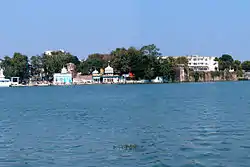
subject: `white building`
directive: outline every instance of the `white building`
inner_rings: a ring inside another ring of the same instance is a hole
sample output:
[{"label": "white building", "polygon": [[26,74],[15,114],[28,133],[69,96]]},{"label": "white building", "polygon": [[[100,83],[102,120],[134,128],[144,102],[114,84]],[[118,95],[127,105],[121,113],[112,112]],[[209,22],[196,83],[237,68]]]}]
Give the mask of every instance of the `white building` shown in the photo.
[{"label": "white building", "polygon": [[5,78],[4,74],[3,73],[3,69],[0,69],[0,87],[9,87],[11,84],[10,80]]},{"label": "white building", "polygon": [[[217,61],[215,61],[215,57],[203,56],[195,55],[192,55],[188,56],[183,56],[186,57],[188,60],[188,66],[189,68],[194,70],[195,71],[215,71],[219,70],[219,66]],[[164,59],[171,56],[163,56],[165,57],[161,57]],[[173,56],[173,58],[177,58],[182,56]]]},{"label": "white building", "polygon": [[101,83],[101,77],[98,71],[96,70],[95,69],[92,73],[92,77],[93,83]]},{"label": "white building", "polygon": [[118,75],[114,75],[114,71],[112,67],[110,67],[109,63],[108,65],[105,69],[104,74],[102,77],[103,79],[103,83],[118,83],[120,80],[120,76]]},{"label": "white building", "polygon": [[195,55],[190,55],[192,56],[187,56],[188,62],[188,64],[189,68],[193,69],[195,71],[217,71],[219,69],[218,65],[218,61],[215,61],[215,57],[211,57]]},{"label": "white building", "polygon": [[56,85],[68,85],[72,84],[73,80],[72,82],[72,74],[68,72],[66,68],[64,66],[61,71],[61,73],[55,73],[53,77],[53,84]]}]

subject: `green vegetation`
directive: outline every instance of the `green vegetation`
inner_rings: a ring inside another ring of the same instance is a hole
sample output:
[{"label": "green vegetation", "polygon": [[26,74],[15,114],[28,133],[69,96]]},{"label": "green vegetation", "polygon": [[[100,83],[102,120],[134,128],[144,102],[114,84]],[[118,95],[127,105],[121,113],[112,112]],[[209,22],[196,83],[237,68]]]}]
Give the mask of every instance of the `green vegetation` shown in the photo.
[{"label": "green vegetation", "polygon": [[11,58],[7,56],[5,56],[3,62],[2,60],[1,66],[4,70],[4,75],[8,78],[15,76],[21,77],[20,78],[20,80],[24,80],[29,78],[29,70],[28,57],[25,55],[20,54],[22,53],[14,53],[13,57]]},{"label": "green vegetation", "polygon": [[250,71],[250,61],[246,61],[241,64],[243,70],[248,71]]},{"label": "green vegetation", "polygon": [[[109,63],[113,67],[116,74],[126,74],[130,72],[134,74],[135,79],[144,79],[151,80],[158,76],[163,76],[167,81],[174,82],[176,78],[176,68],[179,64],[184,68],[184,72],[193,76],[195,81],[198,81],[205,78],[205,73],[201,73],[189,71],[188,66],[188,61],[185,56],[176,58],[171,57],[163,58],[161,56],[160,49],[153,44],[151,44],[138,49],[134,47],[126,48],[117,48],[108,54],[103,54],[97,53],[91,54],[85,59],[80,61],[77,57],[67,52],[56,51],[49,55],[44,54],[30,57],[30,60],[27,55],[16,53],[11,57],[5,56],[1,64],[0,64],[4,71],[5,78],[16,77],[20,77],[20,81],[27,81],[31,78],[34,80],[46,80],[50,81],[55,73],[61,72],[62,67],[67,65],[67,63],[75,63],[77,71],[85,75],[91,74],[94,69],[99,70],[106,67]],[[219,70],[211,73],[212,79],[223,74],[219,71],[228,71],[234,69],[239,77],[243,76],[242,70],[250,71],[250,61],[246,61],[242,63],[238,60],[234,60],[231,55],[225,54],[215,60],[219,62]]]}]

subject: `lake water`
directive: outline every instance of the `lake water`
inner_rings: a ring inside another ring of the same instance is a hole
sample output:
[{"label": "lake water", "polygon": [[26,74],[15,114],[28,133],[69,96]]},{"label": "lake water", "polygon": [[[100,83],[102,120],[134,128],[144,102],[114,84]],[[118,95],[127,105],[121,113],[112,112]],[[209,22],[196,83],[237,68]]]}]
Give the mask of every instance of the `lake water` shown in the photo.
[{"label": "lake water", "polygon": [[[62,167],[66,166],[81,167],[184,167],[249,167],[250,163],[250,82],[226,82],[222,83],[196,83],[152,85],[98,85],[63,87],[0,88],[0,167]],[[137,148],[132,150],[115,147],[128,144],[136,144]]]}]

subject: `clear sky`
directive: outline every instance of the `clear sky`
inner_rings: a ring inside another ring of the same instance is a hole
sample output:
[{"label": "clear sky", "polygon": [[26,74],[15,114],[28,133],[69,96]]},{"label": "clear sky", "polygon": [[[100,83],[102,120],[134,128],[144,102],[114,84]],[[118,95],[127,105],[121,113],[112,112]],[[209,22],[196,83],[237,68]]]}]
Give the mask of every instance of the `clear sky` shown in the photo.
[{"label": "clear sky", "polygon": [[29,56],[40,54],[45,50],[60,49],[64,49],[81,58],[85,58],[88,54],[98,52],[106,54],[117,47],[141,46],[154,43],[160,48],[163,55],[174,56],[190,54],[196,54],[208,56],[219,56],[224,53],[230,54],[236,59],[245,60],[250,58],[250,24],[249,20],[250,12],[250,0],[140,0],[2,0],[0,3],[0,57],[7,55],[11,55],[16,51],[21,52]]}]

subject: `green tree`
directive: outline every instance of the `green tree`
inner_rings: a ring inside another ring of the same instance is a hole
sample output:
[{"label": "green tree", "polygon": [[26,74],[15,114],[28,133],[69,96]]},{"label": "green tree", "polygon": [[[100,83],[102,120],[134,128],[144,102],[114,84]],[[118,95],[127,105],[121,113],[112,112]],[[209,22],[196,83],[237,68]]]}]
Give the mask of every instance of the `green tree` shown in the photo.
[{"label": "green tree", "polygon": [[159,75],[163,76],[164,80],[167,79],[168,81],[172,80],[170,81],[174,81],[175,77],[175,71],[173,65],[169,60],[169,58],[165,59],[159,59],[160,65],[160,70]]},{"label": "green tree", "polygon": [[60,73],[62,68],[66,66],[69,63],[73,63],[80,64],[78,58],[77,58],[69,53],[60,52],[56,52],[51,55],[46,55],[45,53],[42,57],[42,62],[44,71],[46,75],[47,79],[51,79],[52,78],[54,73]]},{"label": "green tree", "polygon": [[235,71],[241,70],[241,61],[237,60],[234,60],[233,65],[233,69],[234,67]]},{"label": "green tree", "polygon": [[2,63],[2,67],[4,70],[4,74],[7,78],[14,77],[20,77],[20,81],[23,81],[29,78],[29,69],[28,58],[27,56],[20,53],[14,53],[13,57],[11,58],[7,56],[5,56],[3,61]]},{"label": "green tree", "polygon": [[30,58],[31,66],[31,75],[35,77],[37,79],[38,79],[40,74],[42,74],[43,70],[43,64],[42,57],[40,56],[33,56]]},{"label": "green tree", "polygon": [[87,74],[90,74],[93,70],[97,69],[95,70],[100,70],[100,69],[105,67],[107,64],[107,62],[109,58],[109,56],[107,55],[97,53],[89,55],[87,59],[80,62],[78,70],[83,74],[89,75]]},{"label": "green tree", "polygon": [[224,69],[229,70],[234,67],[234,60],[231,55],[227,54],[223,54],[219,59],[219,69],[222,70],[226,70]]},{"label": "green tree", "polygon": [[160,54],[161,56],[160,49],[155,46],[157,45],[151,44],[150,45],[146,45],[144,46],[140,49],[143,55],[152,56],[160,56]]},{"label": "green tree", "polygon": [[117,49],[111,52],[112,58],[112,65],[115,70],[115,72],[121,74],[125,74],[129,72],[130,72],[131,69],[129,65],[130,65],[130,57],[128,53],[128,50],[124,48],[117,48]]},{"label": "green tree", "polygon": [[197,72],[195,72],[194,75],[195,82],[198,82],[200,77],[200,74]]},{"label": "green tree", "polygon": [[244,61],[241,65],[243,70],[248,71],[250,71],[250,61]]},{"label": "green tree", "polygon": [[144,79],[153,80],[151,79],[155,78],[160,70],[159,60],[158,57],[161,56],[160,49],[158,48],[153,44],[149,45],[147,45],[142,47],[140,50],[142,54],[142,61],[144,72]]},{"label": "green tree", "polygon": [[12,58],[8,57],[10,56],[5,56],[1,64],[1,68],[5,69],[4,70],[4,74],[6,78],[10,78],[14,76],[15,75],[14,72],[14,66],[13,68],[14,64],[13,63]]},{"label": "green tree", "polygon": [[144,74],[145,74],[144,72],[145,64],[143,64],[143,57],[141,51],[136,49],[137,48],[131,47],[126,51],[128,52],[128,56],[130,61],[129,62],[130,72],[131,72],[135,75],[135,79],[141,79],[145,78]]}]

